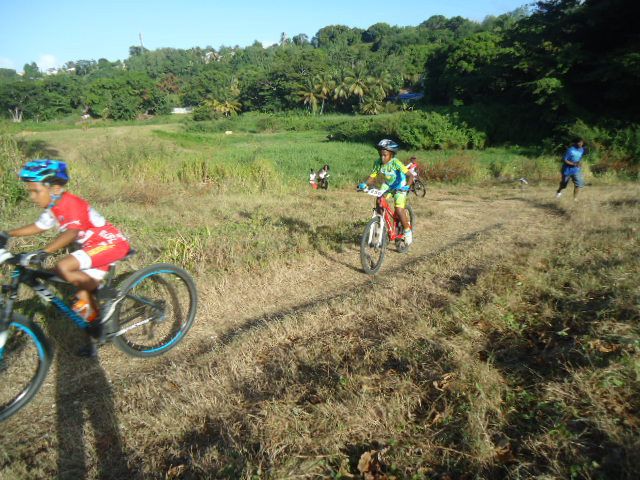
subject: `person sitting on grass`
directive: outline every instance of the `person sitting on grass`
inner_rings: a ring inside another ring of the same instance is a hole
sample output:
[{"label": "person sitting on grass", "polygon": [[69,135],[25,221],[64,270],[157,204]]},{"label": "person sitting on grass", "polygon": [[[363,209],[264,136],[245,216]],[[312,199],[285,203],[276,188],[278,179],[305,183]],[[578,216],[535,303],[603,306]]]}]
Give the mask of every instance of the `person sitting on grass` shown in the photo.
[{"label": "person sitting on grass", "polygon": [[385,179],[381,189],[385,191],[389,189],[390,193],[385,196],[388,200],[393,194],[395,210],[404,228],[404,239],[406,244],[409,245],[413,242],[412,229],[406,211],[406,200],[409,187],[413,183],[414,179],[411,175],[407,176],[410,170],[395,157],[399,149],[399,145],[390,139],[383,139],[376,146],[379,153],[379,158],[375,161],[372,172],[369,176],[366,182],[358,185],[361,190],[368,186],[372,185],[377,175],[381,173]]},{"label": "person sitting on grass", "polygon": [[[76,301],[71,308],[99,332],[102,326],[98,318],[98,309],[93,293],[97,289],[113,263],[124,258],[130,251],[130,244],[123,234],[94,209],[83,199],[64,190],[69,178],[66,162],[47,159],[39,159],[28,162],[19,173],[20,179],[26,183],[26,188],[31,200],[44,210],[35,223],[4,232],[0,232],[0,247],[5,245],[9,238],[37,235],[56,226],[61,233],[42,249],[23,255],[23,264],[42,264],[48,255],[74,244],[79,245],[78,249],[60,259],[55,268],[58,275],[77,288]],[[95,356],[95,346],[92,342],[81,354]]]},{"label": "person sitting on grass", "polygon": [[326,182],[328,181],[329,173],[330,168],[328,164],[326,164],[318,171],[317,175],[318,179],[318,183],[320,187],[326,187]]},{"label": "person sitting on grass", "polygon": [[318,187],[316,180],[317,176],[317,173],[311,167],[309,175],[309,182],[313,189],[317,189]]}]

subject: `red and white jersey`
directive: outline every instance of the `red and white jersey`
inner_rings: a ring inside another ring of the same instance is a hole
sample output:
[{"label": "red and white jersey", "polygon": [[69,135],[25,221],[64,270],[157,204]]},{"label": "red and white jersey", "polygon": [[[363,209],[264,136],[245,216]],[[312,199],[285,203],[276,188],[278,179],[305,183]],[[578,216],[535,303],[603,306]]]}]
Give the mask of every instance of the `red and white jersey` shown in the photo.
[{"label": "red and white jersey", "polygon": [[65,191],[54,206],[44,211],[34,225],[41,229],[47,230],[57,226],[60,232],[71,230],[80,231],[76,240],[83,248],[103,245],[108,245],[128,240],[123,234],[94,209],[83,199]]}]

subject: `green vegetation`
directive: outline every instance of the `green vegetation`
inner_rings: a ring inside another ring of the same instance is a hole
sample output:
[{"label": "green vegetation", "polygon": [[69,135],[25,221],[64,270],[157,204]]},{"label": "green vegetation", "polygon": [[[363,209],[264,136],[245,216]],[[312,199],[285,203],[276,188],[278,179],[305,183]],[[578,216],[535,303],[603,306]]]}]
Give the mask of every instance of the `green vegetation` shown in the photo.
[{"label": "green vegetation", "polygon": [[[39,212],[28,201],[14,172],[30,157],[62,158],[70,164],[71,190],[86,198],[129,237],[138,252],[120,271],[162,261],[180,264],[195,275],[202,301],[194,329],[171,356],[135,363],[104,348],[98,363],[69,358],[77,344],[71,326],[43,310],[34,311],[56,342],[56,373],[28,409],[5,423],[0,434],[0,478],[352,478],[443,479],[447,478],[636,479],[640,448],[639,220],[640,147],[638,43],[630,1],[549,0],[482,22],[434,16],[414,27],[393,27],[382,22],[363,30],[334,24],[320,29],[312,39],[301,33],[271,46],[147,50],[133,46],[125,62],[78,60],[56,75],[43,76],[35,64],[26,65],[24,77],[0,68],[0,112],[11,117],[0,120],[0,229],[32,222]],[[400,161],[416,155],[429,191],[426,198],[410,200],[417,214],[416,240],[408,256],[390,253],[380,276],[364,277],[358,266],[358,240],[371,209],[371,198],[353,192],[376,158],[373,142],[389,136],[401,143]],[[585,139],[591,151],[584,168],[587,186],[578,203],[551,200],[558,177],[560,154],[576,135]],[[330,191],[310,190],[307,174],[325,163],[332,165]],[[13,239],[12,250],[38,249],[43,239]],[[197,107],[191,116],[178,118],[163,114],[178,104]],[[399,92],[424,93],[424,101],[409,103],[391,100]]]},{"label": "green vegetation", "polygon": [[[414,26],[399,27],[377,22],[365,30],[332,24],[321,29],[311,39],[305,34],[283,35],[278,45],[264,46],[258,43],[245,48],[234,47],[148,50],[133,46],[126,61],[88,60],[69,61],[57,75],[43,75],[34,64],[26,65],[23,77],[5,68],[0,76],[0,112],[18,122],[57,119],[88,113],[92,118],[83,122],[92,126],[97,122],[143,118],[167,113],[172,106],[195,106],[193,118],[221,132],[250,112],[277,113],[275,117],[248,118],[246,124],[256,123],[260,131],[304,128],[300,115],[284,116],[282,112],[302,112],[321,117],[330,113],[357,114],[373,116],[413,109],[414,115],[404,115],[398,125],[386,121],[346,123],[332,128],[344,139],[372,137],[383,131],[411,149],[476,148],[505,144],[530,144],[565,145],[573,134],[592,133],[600,140],[594,146],[607,148],[600,171],[621,171],[638,161],[638,91],[638,39],[632,35],[634,13],[629,1],[548,0],[479,22],[457,17],[434,16]],[[423,101],[399,101],[398,93],[424,93]],[[322,120],[320,128],[327,128],[334,122]],[[636,165],[627,168],[633,176],[638,170]]]},{"label": "green vegetation", "polygon": [[[274,478],[293,477],[350,478],[376,467],[389,477],[423,479],[470,476],[481,478],[635,478],[637,459],[640,334],[638,330],[638,186],[607,176],[591,177],[578,205],[550,201],[557,179],[558,159],[523,147],[452,150],[402,150],[401,159],[417,154],[430,185],[426,199],[411,199],[418,217],[416,239],[408,256],[390,253],[381,275],[372,279],[360,273],[357,244],[371,207],[370,199],[351,190],[366,174],[375,154],[372,144],[327,140],[327,132],[294,115],[248,115],[229,120],[235,133],[181,125],[115,125],[111,127],[24,132],[1,137],[2,204],[0,223],[4,228],[32,221],[37,215],[12,172],[30,156],[51,155],[70,163],[71,190],[85,197],[130,237],[138,253],[121,271],[159,261],[177,262],[195,275],[202,303],[194,329],[172,355],[137,363],[107,347],[102,349],[99,365],[70,357],[78,343],[72,326],[42,310],[35,310],[56,343],[56,373],[26,410],[3,424],[0,454],[0,476],[21,479],[76,475],[91,478]],[[326,162],[332,165],[332,186],[328,193],[309,189],[306,173]],[[12,240],[15,251],[38,248],[42,239]],[[334,125],[365,118],[327,116]],[[82,412],[99,406],[99,414],[85,417]],[[258,129],[263,119],[278,128]],[[530,180],[524,188],[517,181],[522,174]]]}]

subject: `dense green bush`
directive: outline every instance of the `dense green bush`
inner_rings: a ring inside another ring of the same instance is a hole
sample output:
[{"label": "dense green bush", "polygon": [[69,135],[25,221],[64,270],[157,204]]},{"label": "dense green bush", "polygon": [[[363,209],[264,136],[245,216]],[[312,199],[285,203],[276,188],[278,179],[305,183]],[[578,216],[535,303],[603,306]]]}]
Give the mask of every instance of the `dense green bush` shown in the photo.
[{"label": "dense green bush", "polygon": [[300,131],[325,130],[344,121],[350,121],[355,118],[343,115],[311,115],[306,112],[267,113],[249,112],[229,118],[218,115],[211,114],[210,110],[199,108],[194,111],[193,121],[188,124],[186,131],[202,133],[214,133],[228,130],[254,133],[284,131]]},{"label": "dense green bush", "polygon": [[614,172],[625,175],[637,176],[640,172],[640,125],[633,124],[620,128],[606,128],[596,125],[590,125],[578,119],[574,124],[560,128],[560,140],[563,144],[557,145],[560,152],[568,144],[577,138],[582,138],[590,149],[590,161],[593,165],[592,170],[594,174],[601,174],[609,172]]},{"label": "dense green bush", "polygon": [[435,112],[402,112],[396,114],[382,115],[374,117],[356,117],[356,120],[344,121],[334,126],[329,128],[330,139],[345,141],[359,141],[374,142],[384,137],[388,137],[400,142],[406,148],[426,150],[481,148],[485,146],[486,137],[483,133],[469,127],[456,116],[443,114]]}]

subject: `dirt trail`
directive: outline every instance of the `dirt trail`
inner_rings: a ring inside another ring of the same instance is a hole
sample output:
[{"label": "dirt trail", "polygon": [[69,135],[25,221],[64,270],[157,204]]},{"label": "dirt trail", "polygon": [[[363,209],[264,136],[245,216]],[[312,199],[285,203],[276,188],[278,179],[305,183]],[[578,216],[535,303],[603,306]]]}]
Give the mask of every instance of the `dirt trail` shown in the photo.
[{"label": "dirt trail", "polygon": [[[470,268],[479,262],[490,262],[513,241],[535,243],[536,239],[550,234],[557,225],[564,211],[540,192],[502,189],[496,192],[475,192],[460,195],[445,191],[429,192],[426,198],[412,201],[417,217],[415,241],[408,254],[398,254],[392,245],[380,273],[372,278],[362,273],[357,245],[346,245],[343,252],[315,255],[305,261],[292,262],[290,268],[279,268],[251,279],[241,276],[228,278],[216,285],[199,284],[200,305],[197,323],[182,344],[166,356],[144,361],[133,360],[109,346],[102,349],[99,363],[73,359],[68,353],[75,347],[72,343],[57,345],[57,354],[61,356],[34,403],[5,423],[9,431],[20,432],[20,439],[33,445],[19,454],[23,459],[33,450],[57,444],[59,453],[64,451],[62,431],[70,424],[75,426],[67,433],[72,436],[87,428],[76,417],[85,415],[95,431],[103,431],[113,445],[110,458],[127,458],[124,453],[113,452],[113,448],[134,451],[140,450],[136,429],[145,428],[157,432],[172,430],[172,416],[160,415],[166,409],[170,412],[177,408],[165,394],[185,382],[185,377],[193,376],[192,392],[209,388],[213,391],[233,382],[233,378],[213,378],[210,369],[238,351],[233,346],[249,337],[267,340],[272,334],[272,328],[284,319],[316,315],[320,322],[348,322],[348,318],[329,318],[326,307],[329,303],[366,302],[367,295],[390,291],[398,277],[410,282],[414,272],[416,281],[432,283],[433,290],[455,295],[469,282]],[[67,445],[74,453],[68,460],[72,466],[88,455],[98,463],[86,469],[100,469],[100,455]],[[337,201],[349,206],[353,201],[353,194],[334,191]],[[202,391],[202,398],[196,399],[184,394],[182,401],[204,401],[208,394]],[[52,460],[40,459],[43,464],[55,465],[56,451],[51,449]],[[98,411],[92,410],[95,397],[100,399]],[[27,423],[25,418],[37,418],[37,422]],[[58,468],[62,469],[61,456],[58,452]],[[490,255],[484,258],[484,249],[490,248]],[[450,278],[459,278],[458,284],[452,284]],[[70,368],[64,367],[65,362],[74,362]],[[99,442],[88,438],[85,443]],[[447,271],[448,279],[440,278]]]},{"label": "dirt trail", "polygon": [[[441,257],[449,257],[447,268],[453,271],[466,271],[469,267],[469,253],[481,248],[484,243],[504,243],[508,249],[508,239],[516,236],[527,242],[527,237],[545,236],[563,213],[563,209],[536,193],[504,190],[490,200],[473,194],[453,196],[447,191],[432,192],[424,199],[414,199],[412,203],[418,219],[415,236],[416,240],[407,254],[397,253],[393,244],[389,248],[383,266],[376,276],[367,276],[361,270],[358,245],[346,245],[342,253],[331,252],[291,264],[291,268],[278,268],[264,275],[250,278],[246,275],[230,276],[213,285],[199,284],[200,303],[197,322],[185,340],[169,357],[179,363],[182,354],[191,359],[205,352],[219,351],[245,333],[290,315],[315,312],[330,301],[349,298],[366,292],[372,293],[391,287],[396,276],[405,274],[408,268],[418,265],[429,270],[431,264],[436,268]],[[131,364],[133,368],[122,367],[130,364],[129,360],[111,346],[107,346],[100,363],[111,378],[126,377],[130,378],[155,370],[156,364],[170,361],[164,357]],[[352,198],[351,194],[333,193],[348,205]],[[426,274],[435,286],[443,284],[441,279]]]},{"label": "dirt trail", "polygon": [[[483,200],[471,195],[453,197],[444,192],[431,194],[427,198],[412,201],[418,219],[415,232],[415,241],[408,254],[400,254],[395,251],[395,246],[390,245],[381,270],[376,276],[367,276],[361,270],[358,245],[348,245],[342,253],[332,252],[291,269],[281,269],[265,277],[239,281],[236,286],[231,278],[226,285],[212,287],[202,286],[202,294],[208,301],[199,322],[201,327],[207,325],[219,335],[230,335],[234,329],[242,328],[268,318],[300,310],[310,310],[331,298],[349,295],[351,291],[364,288],[375,288],[376,283],[402,272],[406,266],[416,263],[437,261],[437,256],[462,247],[467,250],[487,236],[505,235],[549,225],[550,218],[557,218],[558,214],[537,201],[521,195],[505,195],[505,199]],[[212,309],[211,316],[216,320],[209,322],[207,317],[208,307]],[[464,266],[465,259],[463,255],[460,259],[460,266]]]}]

